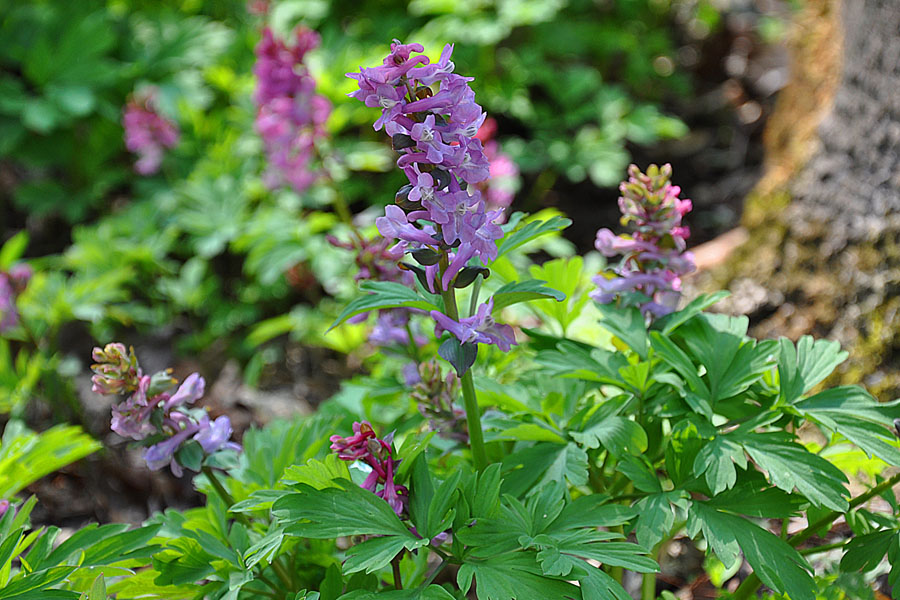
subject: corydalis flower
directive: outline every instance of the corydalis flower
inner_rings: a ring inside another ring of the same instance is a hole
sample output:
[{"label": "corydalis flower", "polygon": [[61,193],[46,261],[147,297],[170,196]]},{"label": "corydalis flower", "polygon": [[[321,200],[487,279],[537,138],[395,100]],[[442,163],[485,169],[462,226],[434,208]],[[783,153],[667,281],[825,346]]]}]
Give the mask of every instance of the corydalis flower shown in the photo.
[{"label": "corydalis flower", "polygon": [[316,139],[325,135],[324,124],[331,110],[329,100],[315,93],[316,83],[303,63],[307,52],[317,47],[320,42],[317,32],[299,26],[294,33],[294,46],[288,46],[284,41],[277,39],[269,28],[264,28],[262,37],[255,50],[257,61],[254,67],[257,83],[254,99],[258,107],[256,127],[264,143],[268,164],[263,178],[270,189],[286,185],[301,193],[319,178],[320,174],[313,166]]},{"label": "corydalis flower", "polygon": [[175,388],[177,381],[171,377],[169,369],[150,376],[143,374],[133,351],[118,342],[93,350],[92,356],[96,363],[92,366],[94,391],[107,395],[128,395],[126,399],[112,407],[111,429],[121,436],[138,441],[152,439],[156,442],[144,449],[143,456],[151,470],[158,470],[168,465],[176,476],[184,474],[176,455],[186,442],[196,442],[205,454],[213,454],[222,450],[240,451],[240,446],[229,440],[233,432],[228,416],[221,416],[212,421],[203,410],[189,408],[205,393],[205,380],[197,373],[191,374]]},{"label": "corydalis flower", "polygon": [[456,321],[437,311],[432,311],[431,316],[436,320],[436,335],[440,336],[443,331],[448,331],[452,334],[462,343],[480,343],[497,345],[504,352],[509,351],[511,346],[517,344],[512,326],[496,323],[491,314],[493,310],[493,297],[488,302],[480,305],[474,315]]},{"label": "corydalis flower", "polygon": [[178,142],[180,134],[177,124],[157,112],[154,90],[149,90],[139,94],[134,94],[125,107],[122,122],[125,134],[126,149],[138,155],[134,168],[139,174],[148,175],[158,171],[162,161],[165,149],[174,147]]},{"label": "corydalis flower", "polygon": [[31,267],[25,264],[14,265],[8,272],[0,271],[0,334],[6,333],[19,325],[19,315],[16,303],[17,298],[25,289],[32,276]]},{"label": "corydalis flower", "polygon": [[[490,167],[480,141],[475,136],[486,117],[468,84],[471,79],[453,73],[452,44],[445,47],[438,62],[431,64],[427,56],[413,56],[425,49],[419,44],[400,44],[396,39],[381,66],[366,68],[347,75],[357,81],[359,89],[349,95],[372,107],[381,108],[382,114],[375,124],[375,130],[384,128],[401,154],[398,164],[407,176],[410,185],[398,195],[398,205],[387,206],[384,217],[376,219],[377,228],[386,238],[399,240],[398,249],[412,251],[425,247],[440,249],[458,246],[457,255],[480,259],[485,266],[496,254],[496,241],[503,233],[496,225],[501,213],[487,212],[482,196],[468,185],[484,181],[489,175]],[[446,289],[453,281],[442,281],[441,285]]]},{"label": "corydalis flower", "polygon": [[377,495],[386,501],[399,517],[405,512],[408,499],[408,490],[404,486],[395,484],[394,479],[395,468],[399,461],[393,458],[390,440],[377,438],[373,428],[368,422],[353,422],[353,435],[345,438],[338,435],[331,436],[331,448],[343,460],[352,462],[361,461],[372,469],[361,486]]},{"label": "corydalis flower", "polygon": [[619,300],[626,305],[638,305],[645,315],[662,316],[674,311],[680,298],[681,277],[693,271],[695,267],[692,254],[685,250],[689,229],[682,224],[682,219],[692,208],[691,200],[679,198],[680,188],[670,183],[671,165],[660,167],[651,164],[645,175],[634,165],[629,166],[629,180],[620,185],[619,207],[622,213],[621,223],[633,229],[632,235],[616,235],[608,229],[598,231],[595,247],[607,257],[621,255],[622,259],[609,273],[597,275],[593,280],[599,288],[590,295],[598,302],[604,304]]},{"label": "corydalis flower", "polygon": [[434,361],[420,363],[417,374],[418,378],[410,394],[417,404],[419,411],[428,421],[430,429],[437,432],[439,436],[463,443],[468,442],[468,436],[465,411],[454,402],[460,396],[460,383],[456,374],[451,371],[444,378],[438,364]]}]

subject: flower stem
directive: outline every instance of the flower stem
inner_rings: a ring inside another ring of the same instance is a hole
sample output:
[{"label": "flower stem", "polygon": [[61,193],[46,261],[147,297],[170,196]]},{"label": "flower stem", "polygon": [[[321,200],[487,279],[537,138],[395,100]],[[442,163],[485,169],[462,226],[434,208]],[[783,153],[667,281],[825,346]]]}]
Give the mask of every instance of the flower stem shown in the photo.
[{"label": "flower stem", "polygon": [[402,585],[400,567],[400,560],[402,556],[402,553],[394,557],[391,562],[393,575],[394,585],[397,590],[403,590]]},{"label": "flower stem", "polygon": [[[208,466],[202,466],[201,470],[207,477],[217,494],[226,506],[226,511],[236,503],[230,493],[226,490],[219,480],[212,468]],[[235,518],[244,525],[250,527],[250,520],[242,513],[235,513]]]},{"label": "flower stem", "polygon": [[[891,488],[900,481],[900,472],[864,493],[850,501],[847,511],[832,511],[808,526],[803,530],[786,541],[794,548],[810,537],[821,528],[832,523],[835,519],[865,502]],[[746,600],[755,593],[762,582],[756,574],[752,572],[741,584],[737,589],[733,597],[734,600]],[[806,554],[813,553],[812,550]]]},{"label": "flower stem", "polygon": [[[484,470],[488,464],[485,450],[479,410],[471,368],[460,377],[462,388],[469,437],[469,441],[475,467],[479,471]],[[456,297],[455,289],[451,286],[449,290],[442,290],[441,295],[444,301],[447,316],[456,321],[460,320]]]}]

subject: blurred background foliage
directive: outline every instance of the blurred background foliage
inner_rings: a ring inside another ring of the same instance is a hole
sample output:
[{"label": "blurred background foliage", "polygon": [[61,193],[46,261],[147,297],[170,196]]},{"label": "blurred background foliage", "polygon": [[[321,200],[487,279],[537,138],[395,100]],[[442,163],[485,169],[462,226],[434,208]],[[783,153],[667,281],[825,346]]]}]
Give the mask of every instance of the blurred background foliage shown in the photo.
[{"label": "blurred background foliage", "polygon": [[[86,357],[92,344],[130,335],[161,340],[212,364],[237,357],[249,382],[256,383],[267,365],[283,359],[284,349],[269,342],[289,334],[294,342],[345,353],[358,348],[365,335],[350,326],[326,338],[321,335],[340,304],[355,291],[348,253],[325,242],[325,232],[345,235],[350,213],[359,227],[371,231],[376,208],[390,202],[403,180],[384,137],[371,130],[371,109],[345,99],[354,84],[343,74],[382,59],[392,38],[420,41],[435,58],[445,43],[454,43],[457,70],[475,77],[479,101],[498,124],[496,137],[522,173],[513,209],[571,213],[575,245],[586,246],[578,231],[594,231],[615,213],[616,183],[631,160],[694,160],[682,178],[708,163],[696,147],[732,146],[758,131],[759,119],[741,121],[738,102],[697,102],[711,89],[722,90],[737,37],[753,39],[753,53],[765,53],[779,37],[790,3],[731,0],[412,0],[408,2],[292,0],[268,3],[237,0],[33,0],[0,0],[0,243],[23,231],[29,239],[21,251],[38,272],[19,302],[23,316],[51,349]],[[300,23],[321,33],[322,45],[308,57],[318,90],[333,103],[327,138],[318,143],[327,177],[303,193],[265,188],[260,175],[265,166],[261,142],[254,128],[253,49],[265,24],[284,36]],[[129,96],[153,89],[160,112],[180,126],[181,138],[154,176],[138,176],[123,142],[122,109]],[[740,210],[716,206],[696,217],[711,236],[735,221]],[[543,255],[565,253],[558,244]]]}]

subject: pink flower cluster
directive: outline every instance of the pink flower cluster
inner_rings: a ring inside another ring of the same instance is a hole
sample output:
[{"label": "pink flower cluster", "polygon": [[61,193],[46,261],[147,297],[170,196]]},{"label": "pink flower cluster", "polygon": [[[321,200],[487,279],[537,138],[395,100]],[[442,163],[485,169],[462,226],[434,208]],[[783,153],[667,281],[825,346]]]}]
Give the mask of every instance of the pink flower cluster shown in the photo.
[{"label": "pink flower cluster", "polygon": [[151,376],[143,374],[132,348],[128,351],[122,343],[111,343],[102,348],[94,348],[92,356],[95,363],[92,367],[93,391],[104,395],[129,395],[126,399],[112,408],[111,429],[121,436],[141,441],[151,438],[166,437],[144,449],[143,457],[151,470],[158,470],[168,465],[176,476],[180,477],[184,471],[174,456],[186,441],[194,440],[207,455],[222,450],[240,450],[240,446],[230,440],[233,431],[228,417],[223,415],[211,421],[205,411],[187,408],[203,396],[205,389],[205,380],[197,373],[191,374],[172,392],[177,380],[172,379],[168,371],[159,372]]},{"label": "pink flower cluster", "polygon": [[392,457],[391,435],[383,439],[378,439],[371,425],[367,422],[354,422],[353,427],[353,435],[345,438],[338,435],[331,436],[331,449],[337,453],[340,459],[351,462],[360,461],[369,466],[371,470],[361,486],[385,500],[399,517],[406,511],[409,493],[406,487],[394,483],[395,466],[400,462]]},{"label": "pink flower cluster", "polygon": [[325,134],[324,125],[332,107],[327,99],[315,93],[316,83],[303,62],[306,54],[320,44],[320,38],[316,32],[300,26],[294,31],[295,43],[290,47],[267,27],[262,31],[262,38],[255,48],[257,61],[254,67],[257,83],[254,99],[258,107],[256,126],[264,144],[268,165],[263,177],[267,186],[271,188],[289,186],[299,193],[305,190],[319,178],[320,174],[313,166],[316,139]]},{"label": "pink flower cluster", "polygon": [[10,268],[8,272],[0,271],[0,334],[4,334],[18,326],[19,322],[19,314],[16,304],[17,297],[24,291],[33,274],[31,267],[26,264],[18,264]]},{"label": "pink flower cluster", "polygon": [[138,155],[138,159],[134,165],[135,171],[142,175],[149,175],[158,171],[162,161],[165,149],[174,147],[178,142],[180,134],[177,124],[157,112],[154,90],[150,90],[132,96],[125,106],[122,121],[125,134],[126,149]]},{"label": "pink flower cluster", "polygon": [[689,229],[682,224],[682,219],[692,208],[691,200],[679,199],[680,187],[670,184],[671,166],[667,164],[660,167],[651,164],[645,175],[634,164],[629,167],[629,180],[620,184],[619,208],[622,214],[621,224],[632,228],[633,234],[616,236],[611,230],[605,228],[598,231],[595,246],[606,257],[623,256],[611,274],[601,274],[592,279],[599,289],[591,293],[592,298],[603,305],[620,299],[627,306],[638,305],[643,313],[658,317],[673,312],[680,298],[681,277],[695,270],[693,255],[685,250]]},{"label": "pink flower cluster", "polygon": [[[358,83],[359,89],[349,95],[370,106],[381,109],[381,115],[374,125],[376,130],[384,129],[392,138],[394,147],[401,155],[397,163],[410,181],[397,195],[396,203],[386,207],[384,216],[376,219],[377,230],[388,239],[399,240],[395,251],[411,253],[423,250],[443,259],[424,262],[423,283],[433,293],[451,289],[460,273],[473,258],[485,265],[497,257],[496,241],[504,235],[499,225],[503,209],[488,210],[482,194],[476,187],[490,176],[490,166],[481,142],[476,135],[486,118],[468,83],[473,79],[453,73],[455,66],[451,59],[453,45],[446,45],[437,63],[420,54],[425,48],[420,44],[403,44],[395,40],[382,65],[347,74]],[[446,326],[442,328],[456,335],[470,329],[469,325]],[[460,342],[493,342],[494,338],[468,336]]]}]

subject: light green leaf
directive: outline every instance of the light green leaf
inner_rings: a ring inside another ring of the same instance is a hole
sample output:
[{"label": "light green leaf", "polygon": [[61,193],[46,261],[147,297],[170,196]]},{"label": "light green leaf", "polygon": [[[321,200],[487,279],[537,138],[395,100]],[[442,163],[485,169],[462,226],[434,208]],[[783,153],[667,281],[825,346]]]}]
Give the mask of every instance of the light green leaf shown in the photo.
[{"label": "light green leaf", "polygon": [[781,398],[788,403],[793,403],[826,377],[847,358],[849,353],[842,351],[838,341],[816,340],[810,336],[802,336],[798,341],[795,348],[793,343],[785,338],[779,338],[778,374],[779,372]]},{"label": "light green leaf", "polygon": [[569,219],[558,216],[554,216],[546,221],[542,221],[538,220],[529,222],[523,226],[512,232],[507,234],[500,242],[498,250],[498,258],[541,236],[558,232],[568,227],[573,222]]},{"label": "light green leaf", "polygon": [[566,295],[562,292],[542,285],[545,281],[535,280],[527,280],[519,282],[511,282],[506,284],[496,291],[493,296],[493,310],[495,313],[508,306],[515,304],[532,300],[547,299],[554,299],[559,302],[565,301]]},{"label": "light green leaf", "polygon": [[381,282],[367,282],[360,285],[361,290],[368,293],[367,295],[357,298],[349,303],[331,325],[329,331],[355,315],[374,310],[389,308],[415,308],[426,311],[439,310],[437,306],[421,296],[415,291],[399,283],[383,281]]},{"label": "light green leaf", "polygon": [[582,431],[570,431],[571,437],[584,447],[593,449],[602,446],[617,456],[627,453],[638,454],[645,452],[648,446],[648,440],[645,432],[637,422],[620,416],[598,417],[596,412],[593,417],[586,423]]}]

